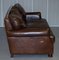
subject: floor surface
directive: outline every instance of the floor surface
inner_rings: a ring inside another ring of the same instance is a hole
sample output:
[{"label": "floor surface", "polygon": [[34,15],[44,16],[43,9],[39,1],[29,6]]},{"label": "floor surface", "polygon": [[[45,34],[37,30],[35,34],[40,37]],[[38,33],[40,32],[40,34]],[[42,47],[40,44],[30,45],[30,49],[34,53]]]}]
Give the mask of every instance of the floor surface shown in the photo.
[{"label": "floor surface", "polygon": [[50,28],[52,29],[55,36],[55,40],[54,49],[54,53],[52,58],[51,58],[46,55],[18,55],[12,58],[10,56],[8,45],[6,36],[4,28],[0,28],[0,60],[59,60],[59,28],[57,27],[55,28]]}]

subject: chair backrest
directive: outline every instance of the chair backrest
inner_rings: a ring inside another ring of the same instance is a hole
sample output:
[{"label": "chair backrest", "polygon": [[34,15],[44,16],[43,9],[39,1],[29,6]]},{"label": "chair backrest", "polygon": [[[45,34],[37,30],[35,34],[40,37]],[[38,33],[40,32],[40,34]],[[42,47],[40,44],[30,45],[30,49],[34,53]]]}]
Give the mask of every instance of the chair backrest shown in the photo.
[{"label": "chair backrest", "polygon": [[25,22],[26,24],[26,16],[25,15],[26,13],[23,7],[18,3],[17,3],[13,6],[16,7],[19,11],[19,12],[22,16],[22,18]]},{"label": "chair backrest", "polygon": [[14,6],[18,8],[20,13],[23,15],[25,15],[25,11],[23,7],[18,3],[17,2]]},{"label": "chair backrest", "polygon": [[[18,30],[17,26],[18,26],[22,23],[25,27],[25,21],[24,23],[23,15],[25,15],[25,10],[20,6],[22,5],[16,4],[10,8],[7,12],[7,13],[5,17],[5,21],[4,19],[6,30],[11,30],[12,28],[13,30],[12,25],[16,27]],[[16,24],[14,21],[14,20],[17,22]],[[9,22],[14,22],[12,24]],[[11,18],[10,19],[10,17],[11,17]],[[15,18],[16,18],[16,19],[15,20]]]}]

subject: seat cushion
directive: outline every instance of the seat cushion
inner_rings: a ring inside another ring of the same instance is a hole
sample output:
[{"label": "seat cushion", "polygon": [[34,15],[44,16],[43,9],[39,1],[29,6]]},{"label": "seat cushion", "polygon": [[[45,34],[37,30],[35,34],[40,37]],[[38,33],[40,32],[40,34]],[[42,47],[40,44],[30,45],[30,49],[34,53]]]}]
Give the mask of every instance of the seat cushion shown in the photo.
[{"label": "seat cushion", "polygon": [[34,21],[32,22],[28,22],[26,28],[24,28],[20,30],[13,30],[9,32],[8,33],[9,36],[37,36],[44,35],[42,36],[49,35],[49,27],[47,21],[44,19],[41,20]]},{"label": "seat cushion", "polygon": [[25,36],[23,37],[28,36],[42,36],[49,35],[49,28],[45,29],[35,28],[23,28],[25,29],[17,30],[12,30],[7,32],[9,37],[16,37]]},{"label": "seat cushion", "polygon": [[47,19],[41,19],[39,20],[32,20],[34,21],[28,20],[27,23],[27,28],[37,28],[44,29],[42,28],[46,29],[44,28],[49,28],[49,26],[46,20]]}]

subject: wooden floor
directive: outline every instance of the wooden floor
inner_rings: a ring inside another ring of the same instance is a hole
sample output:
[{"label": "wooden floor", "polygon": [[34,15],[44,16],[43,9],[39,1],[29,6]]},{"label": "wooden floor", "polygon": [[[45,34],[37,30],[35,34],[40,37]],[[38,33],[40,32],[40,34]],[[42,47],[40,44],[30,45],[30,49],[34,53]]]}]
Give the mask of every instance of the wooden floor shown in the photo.
[{"label": "wooden floor", "polygon": [[6,36],[4,28],[0,28],[0,60],[59,60],[59,28],[57,27],[53,27],[55,28],[50,28],[52,29],[55,36],[55,42],[54,46],[55,44],[54,49],[54,53],[52,58],[50,58],[46,55],[18,55],[12,58],[10,56],[8,45]]}]

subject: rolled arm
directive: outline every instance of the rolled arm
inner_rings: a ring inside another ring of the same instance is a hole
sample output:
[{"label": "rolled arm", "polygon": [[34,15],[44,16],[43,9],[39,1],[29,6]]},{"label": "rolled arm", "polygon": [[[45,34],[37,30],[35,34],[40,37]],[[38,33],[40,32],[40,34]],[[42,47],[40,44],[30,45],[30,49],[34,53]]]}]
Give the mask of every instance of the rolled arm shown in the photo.
[{"label": "rolled arm", "polygon": [[51,38],[54,43],[55,41],[55,37],[51,29],[50,30],[50,38]]}]

